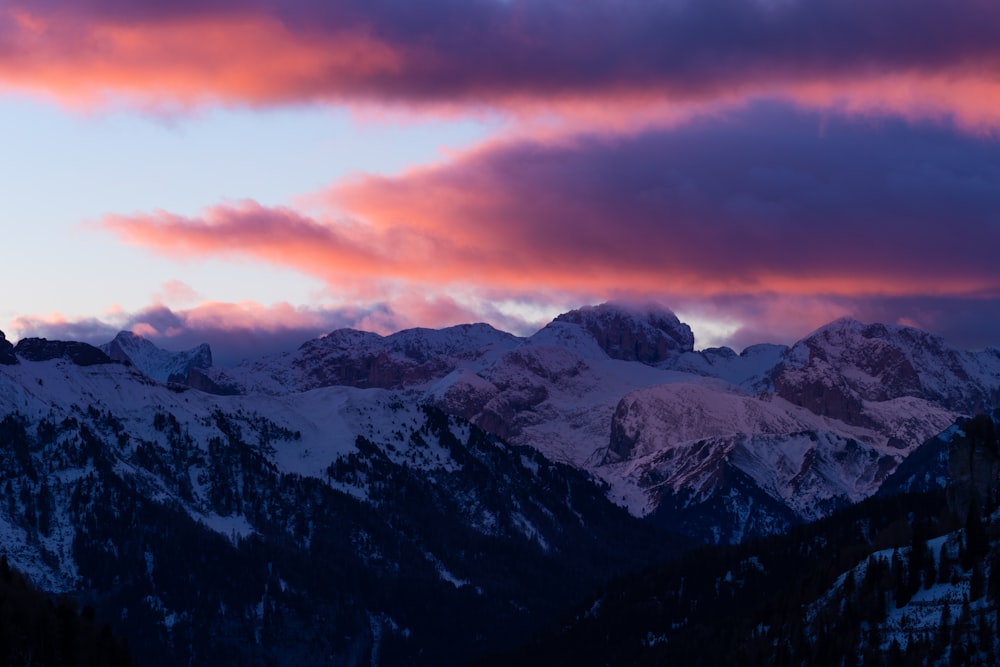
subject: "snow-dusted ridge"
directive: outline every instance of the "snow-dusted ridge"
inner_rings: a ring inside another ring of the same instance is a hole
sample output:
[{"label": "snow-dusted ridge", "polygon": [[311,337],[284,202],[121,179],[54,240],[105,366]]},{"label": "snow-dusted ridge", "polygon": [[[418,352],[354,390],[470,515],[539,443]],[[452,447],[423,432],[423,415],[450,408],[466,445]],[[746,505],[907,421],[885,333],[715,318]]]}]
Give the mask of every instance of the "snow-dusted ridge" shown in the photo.
[{"label": "snow-dusted ridge", "polygon": [[100,346],[101,350],[114,360],[131,363],[147,376],[161,382],[172,381],[186,383],[192,368],[206,369],[212,366],[212,353],[207,343],[200,345],[190,350],[179,352],[167,352],[146,339],[129,331],[122,331],[113,340]]},{"label": "snow-dusted ridge", "polygon": [[[968,352],[949,347],[942,339],[912,328],[836,320],[790,347],[764,344],[747,347],[740,355],[726,347],[696,351],[690,328],[665,309],[604,304],[568,312],[525,340],[480,324],[436,330],[412,329],[385,337],[351,330],[338,330],[291,353],[246,363],[234,369],[208,371],[215,382],[252,394],[282,395],[335,384],[397,391],[410,402],[431,402],[513,442],[533,446],[550,458],[584,468],[613,488],[609,496],[639,516],[655,511],[667,491],[703,499],[726,492],[726,470],[737,469],[800,519],[816,518],[838,504],[868,497],[911,450],[950,424],[956,416],[992,406],[1000,397],[1000,358],[994,351]],[[685,458],[697,454],[698,466]],[[641,444],[625,448],[625,440]]]},{"label": "snow-dusted ridge", "polygon": [[[115,356],[127,356],[133,368],[105,365],[85,371],[63,360],[59,396],[39,390],[28,376],[40,372],[33,362],[10,367],[9,409],[29,410],[58,403],[105,406],[113,412],[149,416],[150,401],[197,421],[216,410],[259,414],[302,436],[273,454],[281,469],[319,477],[332,456],[349,453],[357,435],[382,437],[394,431],[403,413],[378,407],[433,405],[516,444],[532,446],[550,459],[582,468],[609,487],[609,497],[638,516],[651,514],[673,526],[667,515],[697,515],[716,524],[710,534],[725,540],[754,534],[754,527],[816,518],[843,504],[869,497],[916,447],[952,423],[957,416],[993,406],[1000,400],[1000,358],[995,349],[977,353],[954,349],[939,338],[913,328],[837,320],[791,346],[755,345],[738,354],[726,347],[695,351],[691,330],[667,310],[606,304],[565,313],[529,338],[520,338],[481,323],[438,329],[411,329],[388,336],[346,329],[306,342],[295,351],[248,361],[232,369],[207,367],[206,348],[170,354],[131,334],[122,334],[103,348]],[[159,384],[187,373],[193,386],[240,394],[227,397],[192,391],[178,395]],[[747,501],[747,484],[759,498]]]}]

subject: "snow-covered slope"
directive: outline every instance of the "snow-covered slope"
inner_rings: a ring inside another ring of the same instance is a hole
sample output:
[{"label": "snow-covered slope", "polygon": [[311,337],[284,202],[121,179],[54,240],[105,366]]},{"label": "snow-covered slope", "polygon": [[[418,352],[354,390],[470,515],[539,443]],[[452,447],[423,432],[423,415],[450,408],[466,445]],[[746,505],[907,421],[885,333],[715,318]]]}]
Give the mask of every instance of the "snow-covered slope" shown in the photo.
[{"label": "snow-covered slope", "polygon": [[307,341],[297,351],[247,361],[232,369],[211,369],[207,375],[219,386],[236,388],[243,393],[283,394],[327,386],[340,385],[368,388],[398,389],[422,386],[457,369],[474,368],[519,345],[521,339],[485,324],[466,324],[440,330],[420,329],[406,330],[384,337],[377,334],[349,329],[336,330],[321,338]]},{"label": "snow-covered slope", "polygon": [[[532,446],[550,458],[583,468],[611,487],[610,497],[639,516],[653,512],[662,504],[685,511],[730,497],[722,523],[753,523],[752,514],[771,502],[791,519],[816,518],[837,505],[869,496],[912,450],[952,422],[956,416],[994,405],[1000,400],[1000,353],[995,349],[974,353],[952,349],[941,339],[908,327],[863,324],[839,319],[790,347],[760,344],[738,353],[725,347],[696,351],[690,328],[665,309],[605,304],[565,313],[529,338],[521,339],[480,324],[439,330],[413,329],[386,337],[342,329],[290,353],[208,372],[215,385],[246,394],[282,395],[335,385],[396,390],[415,403],[430,402],[512,442]],[[741,500],[746,486],[758,495],[754,510]],[[733,525],[722,534],[743,535],[746,531]]]},{"label": "snow-covered slope", "polygon": [[919,397],[965,413],[973,413],[996,404],[1000,385],[1000,355],[995,348],[978,353],[957,350],[949,346],[940,338],[914,328],[877,324],[865,325],[852,319],[840,319],[818,330],[793,346],[775,370],[773,382],[775,392],[819,414],[831,415],[848,422],[863,423],[868,419],[863,402],[880,402],[903,396]]},{"label": "snow-covered slope", "polygon": [[111,341],[100,346],[101,350],[114,360],[130,363],[151,378],[164,383],[169,381],[186,383],[192,368],[205,369],[212,367],[212,355],[208,344],[203,344],[186,351],[176,352],[167,352],[146,339],[129,331],[122,331]]},{"label": "snow-covered slope", "polygon": [[[0,365],[0,541],[9,562],[49,592],[84,592],[111,610],[127,608],[135,632],[166,653],[144,657],[145,664],[247,664],[250,658],[236,643],[274,657],[286,646],[312,664],[350,664],[352,655],[383,651],[400,664],[434,664],[508,641],[507,631],[524,632],[565,605],[570,590],[597,585],[604,578],[656,553],[645,544],[651,529],[612,504],[584,473],[549,461],[533,449],[511,447],[462,420],[411,399],[415,396],[391,389],[330,386],[279,394],[215,395],[155,381],[135,367],[84,350],[51,343],[28,348],[36,358]],[[299,629],[332,611],[337,624],[334,637],[302,637]],[[226,635],[224,661],[212,654],[219,631]],[[456,644],[445,630],[456,626],[469,629]],[[546,581],[529,587],[525,582],[539,575]]]}]

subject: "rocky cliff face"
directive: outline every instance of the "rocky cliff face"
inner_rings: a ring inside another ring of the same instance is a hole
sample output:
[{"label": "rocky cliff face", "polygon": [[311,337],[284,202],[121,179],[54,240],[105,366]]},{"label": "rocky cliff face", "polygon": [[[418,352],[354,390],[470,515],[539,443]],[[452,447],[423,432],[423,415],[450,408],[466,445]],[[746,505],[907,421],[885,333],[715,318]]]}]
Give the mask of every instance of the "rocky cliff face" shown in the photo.
[{"label": "rocky cliff face", "polygon": [[576,324],[588,332],[610,358],[628,361],[637,361],[652,365],[674,359],[681,354],[693,350],[694,337],[689,326],[680,322],[673,313],[660,308],[650,307],[635,309],[609,304],[581,308],[558,316],[554,321]]},{"label": "rocky cliff face", "polygon": [[148,377],[163,382],[188,383],[192,369],[209,369],[212,365],[212,355],[210,347],[206,343],[186,351],[172,352],[161,349],[146,339],[131,332],[122,331],[111,341],[101,346],[101,350],[114,360],[130,363]]},{"label": "rocky cliff face", "polygon": [[794,346],[773,373],[774,391],[779,395],[818,414],[861,425],[870,424],[870,418],[863,413],[865,402],[881,402],[905,396],[918,397],[967,413],[994,407],[996,388],[1000,383],[1000,366],[991,352],[976,354],[951,348],[940,338],[912,328],[879,324],[866,325],[844,318],[821,328]]},{"label": "rocky cliff face", "polygon": [[88,344],[74,341],[51,341],[44,338],[26,338],[19,341],[14,350],[17,355],[29,361],[45,361],[57,359],[66,359],[79,366],[88,366],[113,363],[113,360],[98,348]]},{"label": "rocky cliff face", "polygon": [[14,346],[7,340],[4,333],[0,330],[0,365],[14,365],[18,363],[14,350]]}]

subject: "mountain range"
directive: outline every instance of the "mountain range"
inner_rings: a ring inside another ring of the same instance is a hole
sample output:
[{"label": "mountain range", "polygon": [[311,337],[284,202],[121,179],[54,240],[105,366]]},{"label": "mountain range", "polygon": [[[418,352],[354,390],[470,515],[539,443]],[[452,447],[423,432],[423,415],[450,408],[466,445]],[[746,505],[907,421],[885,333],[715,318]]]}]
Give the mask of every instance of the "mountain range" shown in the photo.
[{"label": "mountain range", "polygon": [[[605,304],[567,312],[530,337],[519,338],[480,323],[438,330],[412,329],[388,336],[341,329],[284,354],[248,361],[234,368],[196,367],[189,376],[191,386],[229,394],[287,396],[323,387],[341,386],[392,391],[405,402],[434,405],[510,442],[535,448],[548,458],[580,468],[610,486],[608,497],[637,516],[652,516],[663,525],[700,539],[729,542],[780,530],[872,495],[914,448],[950,425],[956,418],[1000,404],[1000,349],[971,352],[951,348],[944,340],[913,328],[837,320],[791,346],[755,345],[738,354],[727,347],[695,351],[692,330],[667,310]],[[144,355],[133,362],[143,369],[151,366]]]},{"label": "mountain range", "polygon": [[142,664],[441,664],[511,647],[618,574],[669,560],[697,544],[732,544],[779,534],[855,505],[888,487],[909,488],[948,476],[948,465],[925,446],[962,419],[1000,406],[1000,348],[964,352],[917,328],[836,320],[793,344],[695,350],[692,330],[666,309],[605,304],[564,313],[530,337],[517,337],[484,324],[403,331],[387,336],[343,328],[293,350],[217,368],[207,346],[171,353],[128,331],[102,346],[29,338],[12,345],[0,334],[0,437],[3,459],[0,537],[7,560],[46,591],[78,595],[126,636],[147,638],[134,647]]}]

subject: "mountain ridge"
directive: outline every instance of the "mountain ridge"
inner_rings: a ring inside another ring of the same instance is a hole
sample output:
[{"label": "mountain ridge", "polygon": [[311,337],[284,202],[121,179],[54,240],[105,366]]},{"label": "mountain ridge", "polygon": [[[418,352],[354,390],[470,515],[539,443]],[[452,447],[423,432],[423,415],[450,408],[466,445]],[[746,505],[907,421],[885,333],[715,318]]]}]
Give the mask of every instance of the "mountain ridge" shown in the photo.
[{"label": "mountain ridge", "polygon": [[385,335],[342,328],[301,344],[296,350],[249,360],[233,368],[212,367],[207,347],[169,354],[136,336],[121,334],[104,349],[143,349],[132,365],[156,381],[172,380],[209,393],[281,397],[333,387],[388,391],[404,402],[433,405],[514,444],[532,447],[551,459],[585,470],[608,488],[608,497],[637,516],[654,515],[659,504],[678,505],[671,497],[685,498],[680,511],[702,514],[701,504],[730,508],[716,519],[728,539],[744,539],[747,525],[768,525],[779,519],[766,515],[768,503],[720,505],[711,498],[742,493],[717,481],[746,477],[796,521],[812,520],[835,508],[870,496],[915,448],[948,426],[956,418],[1000,404],[1000,351],[993,348],[979,352],[959,351],[932,334],[900,325],[866,324],[850,318],[835,319],[790,346],[761,344],[746,347],[740,354],[726,347],[695,350],[692,330],[671,311],[657,306],[608,303],[564,312],[533,335],[521,338],[482,323],[436,329],[416,328]]},{"label": "mountain ridge", "polygon": [[862,504],[884,488],[925,489],[962,473],[970,480],[960,493],[973,498],[983,480],[941,456],[956,422],[996,400],[1000,367],[996,352],[964,353],[921,331],[840,321],[793,344],[695,350],[677,318],[605,306],[555,320],[532,336],[520,338],[483,324],[399,332],[391,337],[341,328],[292,350],[227,369],[208,366],[200,349],[168,353],[128,335],[136,357],[119,361],[86,344],[28,338],[9,349],[15,363],[0,364],[0,530],[7,558],[46,590],[79,594],[128,637],[143,637],[142,658],[149,665],[287,663],[285,653],[310,664],[431,663],[515,644],[617,573],[664,562],[697,543],[749,544]]}]

